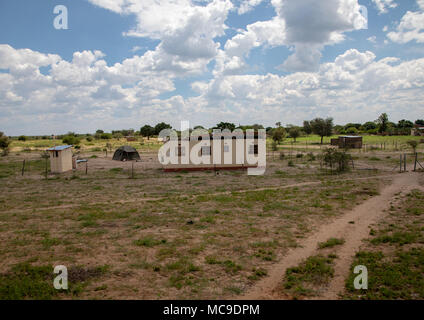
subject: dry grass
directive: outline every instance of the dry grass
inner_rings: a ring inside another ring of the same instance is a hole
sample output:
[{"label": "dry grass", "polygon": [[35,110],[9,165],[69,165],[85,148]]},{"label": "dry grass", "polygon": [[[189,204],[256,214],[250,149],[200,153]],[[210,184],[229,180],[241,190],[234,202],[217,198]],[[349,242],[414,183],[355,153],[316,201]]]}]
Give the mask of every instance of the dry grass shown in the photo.
[{"label": "dry grass", "polygon": [[[91,158],[91,153],[81,155],[90,158],[88,176],[83,165],[76,172],[42,179],[43,164],[38,163],[23,177],[19,175],[20,163],[24,156],[28,158],[32,155],[13,155],[0,160],[1,170],[0,202],[3,209],[0,215],[0,273],[9,274],[15,264],[30,261],[33,266],[51,266],[62,264],[70,267],[81,266],[92,268],[108,265],[108,271],[86,285],[77,295],[81,298],[146,298],[153,299],[194,298],[207,299],[228,298],[241,293],[265,275],[270,266],[281,258],[289,248],[297,245],[297,240],[306,236],[320,224],[325,223],[379,192],[380,181],[372,176],[386,172],[381,170],[369,171],[354,171],[340,176],[319,170],[319,160],[308,161],[307,157],[293,159],[294,167],[287,167],[288,159],[271,161],[265,176],[250,177],[244,172],[223,172],[217,177],[214,172],[178,173],[162,173],[154,154],[142,154],[143,163],[136,163],[135,179],[128,178],[131,164],[112,161],[101,157]],[[300,186],[284,187],[303,182],[317,182]],[[37,161],[37,155],[33,154],[33,161]],[[353,180],[360,177],[365,180]]]}]

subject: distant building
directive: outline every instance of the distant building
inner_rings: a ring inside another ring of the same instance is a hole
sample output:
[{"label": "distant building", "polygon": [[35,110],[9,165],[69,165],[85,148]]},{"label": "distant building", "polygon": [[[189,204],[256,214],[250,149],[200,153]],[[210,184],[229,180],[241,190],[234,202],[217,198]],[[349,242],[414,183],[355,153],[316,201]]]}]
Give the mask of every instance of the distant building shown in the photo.
[{"label": "distant building", "polygon": [[363,137],[361,136],[340,136],[339,138],[335,139],[331,139],[331,145],[336,146],[340,148],[357,149],[361,149],[363,145]]},{"label": "distant building", "polygon": [[411,129],[411,135],[414,136],[424,136],[424,126],[416,125],[415,124],[414,128]]},{"label": "distant building", "polygon": [[73,169],[72,156],[72,146],[70,145],[66,145],[62,146],[57,146],[46,150],[49,152],[50,156],[51,172],[54,173],[61,173],[69,171]]}]

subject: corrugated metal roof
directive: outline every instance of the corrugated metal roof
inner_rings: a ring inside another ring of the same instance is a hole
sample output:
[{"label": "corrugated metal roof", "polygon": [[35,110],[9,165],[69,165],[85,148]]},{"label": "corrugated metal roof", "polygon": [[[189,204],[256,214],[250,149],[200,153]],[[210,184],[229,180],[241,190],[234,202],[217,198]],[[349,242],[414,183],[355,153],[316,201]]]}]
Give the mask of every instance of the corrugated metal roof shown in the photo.
[{"label": "corrugated metal roof", "polygon": [[361,136],[340,136],[343,138],[361,138]]},{"label": "corrugated metal roof", "polygon": [[72,147],[72,145],[65,145],[61,146],[56,146],[52,148],[47,149],[47,151],[61,151]]}]

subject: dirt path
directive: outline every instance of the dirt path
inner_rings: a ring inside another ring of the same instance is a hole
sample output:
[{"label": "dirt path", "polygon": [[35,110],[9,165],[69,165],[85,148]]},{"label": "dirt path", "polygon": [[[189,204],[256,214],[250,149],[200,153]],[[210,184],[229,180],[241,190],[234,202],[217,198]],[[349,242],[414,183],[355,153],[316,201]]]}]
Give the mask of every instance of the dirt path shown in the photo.
[{"label": "dirt path", "polygon": [[317,247],[319,242],[324,242],[331,238],[341,238],[345,239],[345,245],[333,249],[338,256],[335,262],[335,275],[328,287],[315,299],[337,299],[339,292],[343,291],[345,278],[348,274],[352,260],[363,239],[367,237],[369,233],[369,226],[377,221],[385,214],[384,210],[389,208],[391,202],[396,194],[400,192],[405,193],[414,188],[420,188],[418,182],[419,175],[415,173],[407,173],[403,174],[395,175],[392,184],[382,190],[381,194],[366,201],[349,212],[338,218],[331,223],[323,226],[320,229],[300,243],[301,247],[291,249],[285,257],[271,269],[268,276],[258,283],[245,295],[241,299],[253,300],[254,299],[283,299],[288,298],[283,293],[279,292],[276,287],[283,279],[287,268],[296,266],[305,259],[318,253]]}]

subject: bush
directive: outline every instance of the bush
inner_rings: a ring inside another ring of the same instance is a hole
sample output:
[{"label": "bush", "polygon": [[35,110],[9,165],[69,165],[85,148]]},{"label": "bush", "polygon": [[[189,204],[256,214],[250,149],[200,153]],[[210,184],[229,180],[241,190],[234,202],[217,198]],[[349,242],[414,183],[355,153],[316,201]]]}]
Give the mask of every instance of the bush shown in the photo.
[{"label": "bush", "polygon": [[112,139],[112,134],[110,133],[102,133],[100,136],[100,138],[105,140]]},{"label": "bush", "polygon": [[307,154],[307,160],[312,162],[313,161],[317,160],[316,159],[315,155],[311,152]]},{"label": "bush", "polygon": [[23,135],[22,135],[18,137],[18,140],[21,141],[26,141],[27,139],[27,137]]},{"label": "bush", "polygon": [[90,136],[89,136],[85,139],[89,142],[93,141],[93,138]]},{"label": "bush", "polygon": [[350,127],[346,129],[346,133],[349,134],[356,134],[358,133],[358,129],[354,127]]},{"label": "bush", "polygon": [[62,142],[69,145],[78,145],[80,143],[80,139],[72,135],[68,135],[64,137],[63,136]]},{"label": "bush", "polygon": [[342,152],[337,150],[333,148],[328,148],[323,151],[323,158],[324,162],[328,167],[329,165],[332,171],[335,166],[339,172],[343,172],[348,170],[348,164],[351,159],[352,159],[351,155],[347,153],[344,151]]},{"label": "bush", "polygon": [[0,149],[2,149],[3,150],[2,155],[3,156],[7,155],[9,152],[9,147],[12,141],[10,140],[8,136],[4,135],[4,133],[2,132],[0,132]]}]

